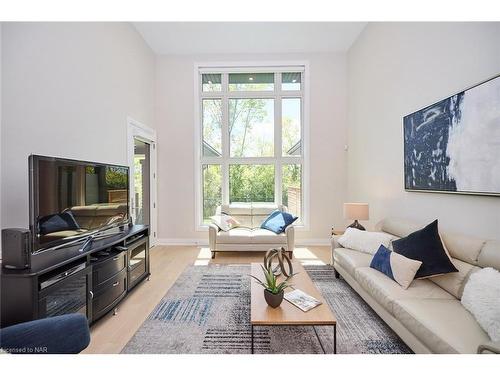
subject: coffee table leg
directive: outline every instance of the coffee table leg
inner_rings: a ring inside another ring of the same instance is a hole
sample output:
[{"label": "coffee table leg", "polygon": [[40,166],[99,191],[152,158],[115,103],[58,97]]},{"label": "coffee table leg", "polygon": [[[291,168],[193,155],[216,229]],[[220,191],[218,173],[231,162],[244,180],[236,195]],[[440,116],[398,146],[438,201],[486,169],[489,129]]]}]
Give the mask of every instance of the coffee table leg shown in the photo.
[{"label": "coffee table leg", "polygon": [[255,325],[251,324],[251,354],[254,354],[254,326]]},{"label": "coffee table leg", "polygon": [[334,354],[338,353],[337,352],[337,342],[336,323],[334,326]]},{"label": "coffee table leg", "polygon": [[317,338],[321,348],[324,354],[326,354],[326,352],[320,339],[315,326],[312,326]]}]

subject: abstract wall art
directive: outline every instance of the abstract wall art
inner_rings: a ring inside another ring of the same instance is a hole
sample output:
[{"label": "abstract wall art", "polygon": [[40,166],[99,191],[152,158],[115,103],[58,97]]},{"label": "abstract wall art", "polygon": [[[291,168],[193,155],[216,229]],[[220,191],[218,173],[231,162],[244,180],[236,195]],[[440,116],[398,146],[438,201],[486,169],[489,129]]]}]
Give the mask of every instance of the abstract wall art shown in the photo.
[{"label": "abstract wall art", "polygon": [[404,167],[405,189],[411,191],[447,192],[483,195],[500,195],[500,76],[491,79],[408,115],[403,118],[404,154]]}]

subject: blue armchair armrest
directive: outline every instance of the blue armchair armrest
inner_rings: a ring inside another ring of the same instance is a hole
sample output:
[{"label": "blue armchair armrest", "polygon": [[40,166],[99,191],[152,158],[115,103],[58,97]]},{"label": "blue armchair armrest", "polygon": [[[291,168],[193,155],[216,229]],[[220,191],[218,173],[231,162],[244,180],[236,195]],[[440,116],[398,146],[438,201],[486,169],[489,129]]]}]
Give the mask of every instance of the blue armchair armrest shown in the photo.
[{"label": "blue armchair armrest", "polygon": [[0,348],[12,354],[77,354],[86,348],[90,342],[90,335],[88,323],[86,317],[81,314],[67,314],[18,324],[4,328],[0,330]]}]

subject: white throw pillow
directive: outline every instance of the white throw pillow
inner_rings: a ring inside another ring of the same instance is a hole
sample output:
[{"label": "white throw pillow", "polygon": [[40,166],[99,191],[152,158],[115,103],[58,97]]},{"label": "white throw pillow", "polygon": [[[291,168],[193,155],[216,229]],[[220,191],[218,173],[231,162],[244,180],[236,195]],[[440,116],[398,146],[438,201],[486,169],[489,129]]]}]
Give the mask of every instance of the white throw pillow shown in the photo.
[{"label": "white throw pillow", "polygon": [[479,324],[488,334],[493,341],[500,341],[500,272],[490,267],[474,272],[470,277],[464,288],[461,303],[475,318]]},{"label": "white throw pillow", "polygon": [[219,215],[215,215],[211,217],[211,222],[217,226],[223,231],[228,231],[233,228],[239,226],[240,224],[236,219],[229,215],[223,213]]},{"label": "white throw pillow", "polygon": [[382,244],[387,248],[389,248],[392,240],[396,238],[384,232],[373,232],[363,231],[358,229],[352,228],[347,228],[345,232],[338,240],[339,244],[346,248],[360,251],[366,253],[374,255]]}]

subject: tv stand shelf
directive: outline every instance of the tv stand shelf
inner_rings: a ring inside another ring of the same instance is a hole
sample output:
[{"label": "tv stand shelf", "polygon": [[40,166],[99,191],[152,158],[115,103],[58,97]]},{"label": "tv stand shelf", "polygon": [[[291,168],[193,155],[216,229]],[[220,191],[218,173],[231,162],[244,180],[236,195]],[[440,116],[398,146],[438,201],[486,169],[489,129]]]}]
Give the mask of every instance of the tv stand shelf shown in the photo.
[{"label": "tv stand shelf", "polygon": [[66,313],[80,312],[86,315],[90,324],[114,309],[130,290],[150,275],[149,250],[149,226],[135,225],[118,228],[107,237],[93,240],[82,252],[81,243],[55,250],[48,250],[31,256],[31,268],[22,270],[1,269],[1,326],[3,327],[18,323]]}]

